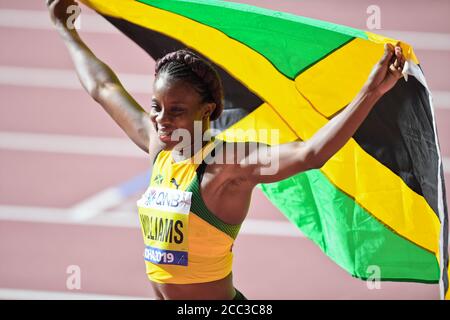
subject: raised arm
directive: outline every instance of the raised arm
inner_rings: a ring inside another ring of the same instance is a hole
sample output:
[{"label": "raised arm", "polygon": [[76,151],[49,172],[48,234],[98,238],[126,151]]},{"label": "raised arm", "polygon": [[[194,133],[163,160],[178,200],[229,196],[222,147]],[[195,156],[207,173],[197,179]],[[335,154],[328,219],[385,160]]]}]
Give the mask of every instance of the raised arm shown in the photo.
[{"label": "raised arm", "polygon": [[46,3],[52,20],[67,48],[74,64],[79,80],[84,88],[94,100],[98,102],[113,119],[125,132],[133,142],[146,152],[149,151],[150,136],[152,136],[154,130],[150,124],[149,114],[138,104],[124,88],[115,74],[108,66],[97,58],[81,39],[75,28],[68,26],[69,16],[67,12],[67,8],[72,5],[78,5],[72,0],[47,0]]},{"label": "raised arm", "polygon": [[[258,152],[258,160],[256,164],[244,165],[242,167],[249,180],[254,184],[275,182],[300,172],[315,168],[320,168],[338,151],[339,151],[354,134],[376,103],[386,92],[390,90],[401,77],[404,63],[404,58],[400,47],[386,44],[384,55],[374,67],[365,85],[350,104],[340,113],[319,130],[306,142],[297,141],[274,147],[264,145],[254,149],[253,153]],[[260,169],[268,167],[264,163],[272,163],[278,160],[278,169],[272,174],[267,174],[268,170],[264,171]],[[242,159],[240,163],[252,163],[247,159]],[[261,148],[266,148],[268,152],[262,152]],[[255,154],[249,154],[248,157],[255,157]]]}]

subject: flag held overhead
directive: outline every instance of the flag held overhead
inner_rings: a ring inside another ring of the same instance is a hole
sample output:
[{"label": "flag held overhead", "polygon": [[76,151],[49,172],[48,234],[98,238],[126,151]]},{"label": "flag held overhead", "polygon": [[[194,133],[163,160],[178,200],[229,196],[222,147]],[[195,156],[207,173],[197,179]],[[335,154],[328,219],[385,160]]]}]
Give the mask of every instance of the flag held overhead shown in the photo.
[{"label": "flag held overhead", "polygon": [[[329,257],[353,276],[363,279],[370,278],[370,266],[380,266],[382,280],[440,283],[442,297],[448,294],[448,227],[443,170],[431,96],[417,58],[411,46],[401,41],[401,46],[407,62],[403,71],[404,79],[382,97],[351,140],[320,169],[307,171],[279,182],[260,186],[266,195],[288,219],[321,248]],[[385,43],[397,44],[398,40],[326,22],[241,4],[210,0],[165,0],[81,0],[102,15],[155,59],[175,50],[188,47],[214,64],[222,78],[225,95],[225,109],[223,115],[211,125],[223,132],[218,137],[233,139],[233,129],[278,129],[281,143],[299,139],[306,140],[351,102],[366,80],[373,66],[382,54]]]}]

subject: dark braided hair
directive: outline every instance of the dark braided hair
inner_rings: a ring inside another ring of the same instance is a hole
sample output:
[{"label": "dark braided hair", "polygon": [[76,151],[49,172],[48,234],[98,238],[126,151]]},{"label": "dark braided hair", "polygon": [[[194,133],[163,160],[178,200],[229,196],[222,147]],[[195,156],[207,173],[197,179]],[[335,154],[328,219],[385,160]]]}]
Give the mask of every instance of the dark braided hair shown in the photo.
[{"label": "dark braided hair", "polygon": [[215,103],[216,105],[210,116],[211,121],[216,120],[221,114],[223,110],[223,89],[220,77],[217,71],[211,64],[194,53],[186,49],[181,49],[167,54],[156,61],[155,72],[155,79],[163,75],[167,76],[171,79],[176,80],[182,80],[188,82],[202,98],[202,103]]}]

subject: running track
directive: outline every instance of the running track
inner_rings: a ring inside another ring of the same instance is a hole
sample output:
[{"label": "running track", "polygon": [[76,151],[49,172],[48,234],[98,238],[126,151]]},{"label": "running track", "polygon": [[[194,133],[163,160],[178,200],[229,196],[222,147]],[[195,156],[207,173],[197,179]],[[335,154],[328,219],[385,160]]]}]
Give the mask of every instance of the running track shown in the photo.
[{"label": "running track", "polygon": [[[0,299],[153,298],[145,275],[142,257],[142,241],[135,211],[135,202],[142,190],[148,163],[144,153],[128,141],[118,126],[81,89],[64,46],[50,24],[42,1],[24,1],[0,0],[0,177]],[[236,286],[252,299],[435,299],[439,297],[437,285],[383,282],[380,289],[369,290],[365,282],[352,278],[329,259],[310,241],[295,231],[281,214],[256,190],[247,222],[236,242],[234,274]],[[381,8],[382,29],[374,32],[399,37],[410,42],[415,48],[435,97],[437,121],[442,153],[447,162],[446,181],[450,181],[450,84],[447,77],[450,70],[450,24],[446,15],[450,10],[450,3],[445,0],[424,2],[415,0],[406,2],[353,0],[341,1],[247,1],[243,2],[339,23],[362,29],[366,29],[366,8],[375,3]],[[81,20],[81,35],[96,54],[118,72],[128,88],[143,106],[147,106],[154,62],[139,48],[86,9]],[[67,290],[67,267],[74,264],[81,268],[81,290]]]}]

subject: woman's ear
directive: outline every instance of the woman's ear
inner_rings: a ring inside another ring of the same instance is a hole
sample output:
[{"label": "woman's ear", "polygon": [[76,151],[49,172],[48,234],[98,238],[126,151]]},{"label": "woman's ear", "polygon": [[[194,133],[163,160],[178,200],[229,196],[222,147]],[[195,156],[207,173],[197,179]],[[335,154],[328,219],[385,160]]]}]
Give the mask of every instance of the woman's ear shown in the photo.
[{"label": "woman's ear", "polygon": [[213,112],[216,106],[216,104],[214,103],[207,103],[205,109],[203,116],[203,118],[211,117],[211,115]]}]

